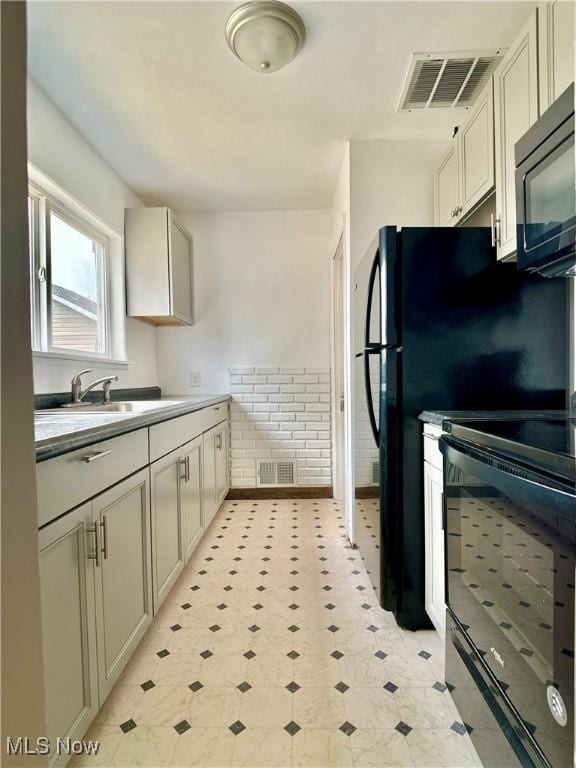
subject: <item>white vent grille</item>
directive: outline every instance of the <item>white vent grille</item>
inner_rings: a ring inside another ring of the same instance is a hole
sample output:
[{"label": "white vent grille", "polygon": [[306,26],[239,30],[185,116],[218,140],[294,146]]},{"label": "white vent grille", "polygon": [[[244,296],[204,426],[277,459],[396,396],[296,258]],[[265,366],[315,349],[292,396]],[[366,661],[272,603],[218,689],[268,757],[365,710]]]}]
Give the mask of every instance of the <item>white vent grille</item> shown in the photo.
[{"label": "white vent grille", "polygon": [[294,475],[294,462],[290,461],[260,461],[258,464],[258,487],[275,486],[287,486],[295,484]]},{"label": "white vent grille", "polygon": [[416,53],[412,55],[398,105],[397,112],[427,109],[444,109],[456,107],[471,107],[476,97],[491,75],[505,52],[505,48],[499,50],[450,53]]},{"label": "white vent grille", "polygon": [[378,485],[380,481],[380,467],[379,462],[373,462],[372,465],[372,483]]}]

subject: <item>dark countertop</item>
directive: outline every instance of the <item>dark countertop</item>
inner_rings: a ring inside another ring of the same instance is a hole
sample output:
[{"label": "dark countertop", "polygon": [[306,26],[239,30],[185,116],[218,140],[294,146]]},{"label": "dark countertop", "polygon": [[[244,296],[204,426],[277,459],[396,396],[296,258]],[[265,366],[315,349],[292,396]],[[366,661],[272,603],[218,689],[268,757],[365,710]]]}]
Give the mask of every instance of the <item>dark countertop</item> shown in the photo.
[{"label": "dark countertop", "polygon": [[35,429],[36,461],[42,461],[93,444],[102,440],[117,436],[180,416],[231,399],[228,394],[161,398],[173,404],[142,412],[91,413],[78,409],[39,410],[35,412]]},{"label": "dark countertop", "polygon": [[417,417],[423,422],[437,426],[442,427],[444,422],[462,419],[479,420],[506,419],[547,418],[566,418],[567,414],[566,411],[558,410],[527,411],[523,410],[481,411],[441,411],[425,410]]}]

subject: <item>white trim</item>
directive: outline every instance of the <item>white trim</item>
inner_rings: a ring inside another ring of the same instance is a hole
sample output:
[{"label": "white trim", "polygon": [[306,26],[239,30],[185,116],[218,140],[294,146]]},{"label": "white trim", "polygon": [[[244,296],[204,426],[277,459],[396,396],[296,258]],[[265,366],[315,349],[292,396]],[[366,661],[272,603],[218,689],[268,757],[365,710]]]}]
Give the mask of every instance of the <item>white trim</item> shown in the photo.
[{"label": "white trim", "polygon": [[[41,347],[33,352],[43,357],[97,361],[101,364],[128,365],[128,361],[124,358],[126,351],[125,295],[124,274],[124,235],[112,228],[91,210],[74,198],[56,182],[31,163],[28,163],[28,173],[29,185],[34,195],[39,195],[41,203],[46,202],[39,209],[41,229],[43,231],[50,210],[102,245],[105,255],[104,272],[100,275],[103,291],[100,304],[101,315],[100,322],[105,353],[84,353],[75,349],[71,355],[56,348],[50,348],[48,337],[50,321],[48,303],[44,297],[46,322],[39,324],[47,327],[41,328],[42,336],[34,341]],[[40,240],[44,240],[44,249],[41,244],[39,249],[45,251],[50,247],[46,233],[40,232]],[[49,270],[46,278],[50,280]]]},{"label": "white trim", "polygon": [[40,188],[57,202],[69,209],[70,211],[95,229],[95,234],[105,235],[110,238],[122,238],[124,234],[113,229],[90,209],[81,203],[73,197],[55,181],[30,162],[28,164],[28,175],[29,183]]},{"label": "white trim", "polygon": [[65,360],[74,361],[91,362],[99,366],[105,366],[122,367],[127,368],[132,364],[126,360],[120,360],[103,357],[99,357],[89,353],[85,354],[78,352],[69,353],[61,351],[32,351],[32,358]]},{"label": "white trim", "polygon": [[[345,336],[344,313],[344,230],[340,235],[336,249],[331,257],[330,270],[331,296],[330,331],[331,359],[332,445],[332,481],[334,498],[343,501],[345,497],[345,418],[340,409],[341,397],[346,408],[344,393],[345,371]],[[337,328],[342,329],[339,335]],[[340,351],[336,349],[340,344]]]}]

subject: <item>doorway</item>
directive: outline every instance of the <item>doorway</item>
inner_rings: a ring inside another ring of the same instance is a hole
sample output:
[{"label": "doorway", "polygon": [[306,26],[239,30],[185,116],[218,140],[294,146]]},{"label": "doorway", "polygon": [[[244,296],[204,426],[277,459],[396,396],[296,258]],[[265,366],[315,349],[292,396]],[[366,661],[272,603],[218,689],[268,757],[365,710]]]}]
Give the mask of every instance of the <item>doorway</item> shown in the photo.
[{"label": "doorway", "polygon": [[345,377],[345,335],[344,312],[344,278],[343,235],[341,235],[336,249],[332,257],[331,280],[332,284],[331,361],[332,375],[331,379],[332,395],[332,431],[333,461],[333,488],[334,498],[343,501],[345,496]]}]

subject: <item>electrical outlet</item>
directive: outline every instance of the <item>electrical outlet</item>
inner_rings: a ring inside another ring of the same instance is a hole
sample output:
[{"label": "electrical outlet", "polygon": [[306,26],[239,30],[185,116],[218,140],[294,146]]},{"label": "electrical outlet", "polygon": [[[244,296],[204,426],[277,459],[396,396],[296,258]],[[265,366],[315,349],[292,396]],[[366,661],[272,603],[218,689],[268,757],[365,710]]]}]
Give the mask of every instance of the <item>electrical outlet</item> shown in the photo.
[{"label": "electrical outlet", "polygon": [[200,371],[191,371],[189,375],[189,387],[199,387],[201,384],[201,376]]}]

